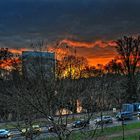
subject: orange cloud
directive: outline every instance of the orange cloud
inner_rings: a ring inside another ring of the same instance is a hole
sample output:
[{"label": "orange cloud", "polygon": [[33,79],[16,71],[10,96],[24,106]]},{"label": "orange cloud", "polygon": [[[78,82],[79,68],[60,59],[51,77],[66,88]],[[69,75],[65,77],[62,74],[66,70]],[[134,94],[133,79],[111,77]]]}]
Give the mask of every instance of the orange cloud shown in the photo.
[{"label": "orange cloud", "polygon": [[63,44],[67,44],[68,46],[75,47],[82,47],[91,48],[97,46],[104,48],[105,47],[110,46],[114,46],[112,47],[116,46],[116,43],[113,41],[106,41],[98,40],[94,42],[84,42],[76,41],[65,39],[61,41],[60,41],[59,45]]}]

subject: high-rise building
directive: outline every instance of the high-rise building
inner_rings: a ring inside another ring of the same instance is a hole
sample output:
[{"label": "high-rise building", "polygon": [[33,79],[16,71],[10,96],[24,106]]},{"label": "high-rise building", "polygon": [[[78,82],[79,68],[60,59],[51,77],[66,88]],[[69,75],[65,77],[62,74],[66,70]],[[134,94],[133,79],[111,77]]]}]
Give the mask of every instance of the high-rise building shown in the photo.
[{"label": "high-rise building", "polygon": [[45,78],[52,78],[50,77],[55,76],[55,53],[46,52],[34,51],[23,51],[22,54],[22,59],[23,73],[26,77],[33,78],[37,78],[41,76]]}]

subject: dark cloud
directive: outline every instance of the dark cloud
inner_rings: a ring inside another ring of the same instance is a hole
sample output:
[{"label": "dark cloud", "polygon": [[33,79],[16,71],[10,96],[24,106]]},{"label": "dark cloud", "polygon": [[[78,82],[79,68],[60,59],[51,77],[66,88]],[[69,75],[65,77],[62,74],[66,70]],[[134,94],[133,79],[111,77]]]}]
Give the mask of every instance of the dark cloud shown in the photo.
[{"label": "dark cloud", "polygon": [[5,44],[7,45],[19,47],[28,46],[31,40],[45,39],[48,38],[51,42],[58,39],[69,38],[75,38],[75,39],[91,41],[92,40],[101,39],[106,40],[115,39],[125,34],[136,34],[140,32],[140,14],[139,16],[140,11],[139,7],[140,7],[140,0],[0,0],[0,40],[1,44]]}]

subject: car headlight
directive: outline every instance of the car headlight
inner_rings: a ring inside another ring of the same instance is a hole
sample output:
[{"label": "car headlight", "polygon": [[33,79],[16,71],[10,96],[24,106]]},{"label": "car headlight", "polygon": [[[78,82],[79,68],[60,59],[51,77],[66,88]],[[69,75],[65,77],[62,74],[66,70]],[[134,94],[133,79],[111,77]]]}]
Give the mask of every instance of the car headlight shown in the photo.
[{"label": "car headlight", "polygon": [[22,133],[25,133],[26,131],[26,129],[22,129]]},{"label": "car headlight", "polygon": [[9,136],[12,134],[10,133],[6,134]]}]

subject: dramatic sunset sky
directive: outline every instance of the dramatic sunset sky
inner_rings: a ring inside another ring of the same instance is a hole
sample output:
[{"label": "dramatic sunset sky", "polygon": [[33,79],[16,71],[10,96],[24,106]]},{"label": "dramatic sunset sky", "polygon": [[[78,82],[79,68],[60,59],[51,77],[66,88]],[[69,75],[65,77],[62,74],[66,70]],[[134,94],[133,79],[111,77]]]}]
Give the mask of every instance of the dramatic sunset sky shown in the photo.
[{"label": "dramatic sunset sky", "polygon": [[111,40],[115,40],[124,35],[134,35],[139,34],[140,30],[140,0],[0,0],[0,47],[19,48],[25,48],[29,49],[31,42],[40,40],[44,40],[51,44],[57,41],[61,41],[68,44],[76,47],[78,55],[86,57],[91,65],[95,65],[99,63],[106,63],[116,55],[114,48],[114,44]]}]

